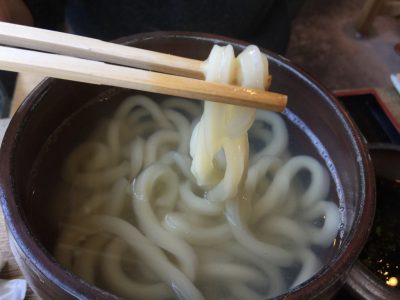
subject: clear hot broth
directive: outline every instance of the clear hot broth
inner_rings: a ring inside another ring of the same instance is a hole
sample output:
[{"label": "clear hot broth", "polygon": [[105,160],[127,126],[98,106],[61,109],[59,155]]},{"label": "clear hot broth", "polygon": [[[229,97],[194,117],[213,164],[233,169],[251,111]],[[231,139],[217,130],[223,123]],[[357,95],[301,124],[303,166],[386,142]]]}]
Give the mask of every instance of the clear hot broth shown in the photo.
[{"label": "clear hot broth", "polygon": [[[34,224],[42,223],[43,228],[31,228],[38,235],[41,242],[50,253],[54,253],[56,243],[59,235],[73,206],[69,201],[60,196],[60,186],[62,181],[61,170],[66,157],[77,145],[84,141],[97,126],[95,121],[104,118],[110,118],[119,101],[112,100],[112,93],[91,102],[66,121],[53,134],[43,148],[34,170],[30,187],[31,194],[32,212],[27,218],[39,217],[43,220]],[[290,155],[308,154],[318,160],[328,171],[331,183],[327,198],[337,204],[341,216],[337,227],[343,228],[344,218],[343,214],[344,208],[340,183],[335,172],[334,165],[330,162],[329,155],[307,126],[289,110],[284,113],[284,119],[289,132],[289,143],[288,147]],[[340,244],[340,238],[343,233],[339,231],[336,238],[328,248],[312,245],[312,250],[318,255],[323,264],[329,261]],[[282,267],[284,280],[289,285],[295,278],[294,270],[299,270],[300,266],[295,264],[291,267]],[[222,297],[226,291],[222,290],[217,292],[211,291],[208,284],[198,283],[200,289],[208,295]],[[292,185],[298,186],[307,185],[310,179],[306,172],[302,172],[303,176],[301,180],[296,179]],[[126,273],[130,274],[135,278],[135,274],[130,273],[138,266],[132,262],[130,270],[125,269]],[[134,217],[133,212],[127,212],[124,217]],[[102,279],[95,283],[104,289]],[[256,145],[258,140],[250,138]],[[50,178],[43,174],[53,174]],[[123,206],[128,209],[132,205]]]}]

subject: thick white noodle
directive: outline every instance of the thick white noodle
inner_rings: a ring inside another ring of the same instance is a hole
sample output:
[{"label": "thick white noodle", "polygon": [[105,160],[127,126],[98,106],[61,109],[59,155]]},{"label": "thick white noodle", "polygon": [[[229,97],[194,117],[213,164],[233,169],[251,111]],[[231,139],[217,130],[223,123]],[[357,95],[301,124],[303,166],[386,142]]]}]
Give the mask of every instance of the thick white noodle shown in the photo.
[{"label": "thick white noodle", "polygon": [[131,96],[124,100],[118,108],[115,113],[115,118],[121,120],[127,117],[132,110],[137,107],[144,107],[152,117],[155,122],[162,128],[167,128],[171,126],[165,115],[163,114],[159,106],[153,101],[149,97],[141,95],[134,95],[136,96]]},{"label": "thick white noodle", "polygon": [[[160,205],[170,205],[176,204],[170,202],[177,199],[178,189],[178,179],[174,172],[167,166],[159,164],[153,164],[144,170],[135,182],[133,186],[134,202],[134,210],[141,229],[147,237],[161,248],[167,251],[177,259],[182,269],[191,280],[195,279],[197,260],[194,251],[191,246],[181,239],[163,228],[154,212],[150,202],[154,194],[161,193],[159,201]],[[160,186],[165,188],[160,192],[156,190]]]},{"label": "thick white noodle", "polygon": [[99,252],[98,249],[102,249],[109,239],[103,235],[96,235],[88,238],[83,244],[78,257],[75,258],[72,267],[71,267],[74,273],[83,278],[88,282],[94,284],[96,276],[96,266],[99,260],[102,259],[103,254]]},{"label": "thick white noodle", "polygon": [[206,245],[210,246],[216,244],[223,243],[231,239],[232,235],[229,225],[224,222],[213,226],[202,227],[197,224],[192,224],[186,217],[186,213],[170,213],[165,216],[163,224],[166,229],[171,232],[175,235],[182,238],[188,242],[193,245]]},{"label": "thick white noodle", "polygon": [[[144,260],[146,264],[164,283],[173,288],[179,299],[203,299],[203,297],[187,276],[186,276],[170,262],[161,249],[144,236],[133,226],[127,222],[118,218],[106,216],[98,216],[94,215],[79,223],[77,227],[84,228],[88,235],[103,232],[110,233],[119,237],[126,242],[127,242],[140,259]],[[75,232],[71,231],[61,236],[60,245],[75,245],[82,238]],[[59,247],[56,251],[56,257],[62,257],[61,251],[66,251]]]},{"label": "thick white noodle", "polygon": [[260,224],[260,228],[263,235],[271,235],[278,236],[281,241],[283,240],[285,243],[292,247],[303,247],[310,243],[310,235],[306,232],[300,226],[299,228],[299,223],[289,218],[281,216],[277,217],[273,216],[268,217]]},{"label": "thick white noodle", "polygon": [[145,142],[143,138],[139,137],[138,137],[131,143],[130,150],[130,154],[131,174],[131,178],[135,178],[138,175],[144,164],[145,148]]},{"label": "thick white noodle", "polygon": [[[222,174],[222,170],[216,169],[213,161],[216,154],[223,146],[223,139],[225,136],[225,104],[206,101],[204,105],[204,111],[202,117],[195,127],[193,131],[190,143],[190,153],[193,159],[191,171],[196,178],[199,185],[204,186],[208,186],[215,185],[221,178]],[[225,83],[233,83],[236,66],[236,62],[232,46],[223,47],[214,46],[206,63],[205,71],[206,81]],[[236,175],[240,177],[241,173]]]},{"label": "thick white noodle", "polygon": [[292,158],[287,162],[277,171],[271,184],[267,191],[255,205],[254,209],[255,211],[254,222],[258,221],[264,217],[279,204],[285,203],[288,198],[288,193],[296,175],[301,170],[307,170],[311,176],[311,181],[305,192],[298,198],[300,204],[305,207],[311,207],[317,200],[322,200],[326,197],[329,190],[329,182],[327,173],[320,163],[310,156],[297,156]]},{"label": "thick white noodle", "polygon": [[179,133],[179,145],[177,149],[178,152],[183,153],[188,153],[189,151],[189,144],[191,133],[190,128],[190,124],[186,118],[181,114],[177,112],[170,109],[166,109],[168,110],[165,110],[165,114],[168,118],[174,124],[176,129]]},{"label": "thick white noodle", "polygon": [[161,157],[160,161],[165,164],[172,166],[176,166],[180,172],[183,176],[185,178],[191,181],[191,182],[195,182],[195,180],[191,172],[190,171],[190,166],[191,160],[188,154],[178,153],[180,152],[174,151],[169,151]]},{"label": "thick white noodle", "polygon": [[216,216],[221,214],[223,210],[223,205],[219,202],[214,202],[210,201],[206,198],[198,196],[194,193],[191,187],[191,183],[188,181],[180,185],[180,195],[183,203],[189,208],[196,213],[201,215]]},{"label": "thick white noodle", "polygon": [[101,262],[101,273],[104,281],[108,289],[117,293],[125,298],[134,299],[170,299],[172,296],[172,291],[165,284],[160,282],[156,283],[150,283],[142,282],[142,280],[135,281],[124,272],[122,265],[122,259],[124,252],[128,247],[126,243],[119,239],[115,239],[108,244],[104,251],[108,257],[103,258]]},{"label": "thick white noodle", "polygon": [[240,282],[249,283],[256,285],[261,286],[265,283],[263,276],[260,271],[245,265],[241,265],[236,263],[218,263],[214,262],[210,264],[203,264],[200,268],[199,272],[199,276],[207,280],[220,280],[221,282],[225,282],[225,284],[231,284],[232,281]]},{"label": "thick white noodle", "polygon": [[[248,142],[247,131],[254,121],[256,110],[254,109],[221,104],[205,101],[203,115],[193,131],[190,146],[190,152],[193,159],[191,170],[200,186],[215,186],[208,195],[210,200],[223,201],[232,197],[237,194],[237,187],[243,179],[247,168],[248,156]],[[226,83],[232,83],[236,72],[237,81],[241,86],[255,88],[264,89],[267,83],[265,79],[268,75],[268,63],[266,57],[254,46],[250,46],[239,55],[237,59],[234,59],[233,47],[229,46],[224,47],[214,46],[211,52],[205,67],[205,76],[207,81]],[[225,153],[226,170],[219,170],[214,160],[221,150]]]},{"label": "thick white noodle", "polygon": [[227,218],[231,226],[232,232],[238,242],[244,247],[254,254],[278,266],[283,267],[287,267],[291,265],[294,261],[294,253],[288,250],[262,241],[256,238],[251,232],[245,223],[241,219],[239,206],[235,203],[229,203],[227,207]]},{"label": "thick white noodle", "polygon": [[286,290],[285,283],[283,278],[281,269],[272,264],[262,260],[257,256],[250,252],[245,248],[238,244],[235,243],[231,244],[227,244],[224,249],[224,253],[232,254],[235,260],[243,261],[251,265],[256,268],[260,269],[264,274],[265,281],[263,285],[268,287],[265,297],[271,298],[276,296],[282,293]]},{"label": "thick white noodle", "polygon": [[[337,206],[334,203],[326,201],[320,201],[304,213],[303,217],[307,222],[308,225],[304,226],[311,236],[311,243],[325,247],[330,245],[337,234],[339,214]],[[322,227],[318,228],[312,225],[315,220],[321,219],[322,217],[324,220]]]},{"label": "thick white noodle", "polygon": [[307,249],[303,249],[297,254],[300,259],[302,265],[301,270],[297,277],[292,284],[292,288],[312,277],[312,275],[316,273],[319,268],[321,267],[321,263],[313,252]]},{"label": "thick white noodle", "polygon": [[121,215],[122,211],[125,201],[124,202],[126,195],[127,197],[127,189],[129,186],[129,182],[125,178],[121,178],[115,182],[111,189],[109,197],[109,201],[106,204],[105,208],[104,208],[108,213],[108,215],[113,216],[117,216]]},{"label": "thick white noodle", "polygon": [[256,162],[260,157],[268,155],[271,156],[277,156],[283,154],[287,148],[288,140],[288,135],[286,127],[282,118],[278,114],[268,111],[263,111],[259,110],[256,114],[256,118],[255,125],[261,124],[270,128],[270,134],[263,132],[261,137],[264,141],[264,148],[251,157],[252,163]]},{"label": "thick white noodle", "polygon": [[245,184],[246,196],[250,199],[254,199],[256,195],[256,191],[258,186],[262,182],[263,187],[267,187],[270,183],[265,182],[264,178],[265,179],[268,172],[272,172],[277,169],[280,164],[280,160],[279,160],[272,156],[260,156],[260,159],[256,161],[253,165],[251,165],[248,171],[247,178]]}]

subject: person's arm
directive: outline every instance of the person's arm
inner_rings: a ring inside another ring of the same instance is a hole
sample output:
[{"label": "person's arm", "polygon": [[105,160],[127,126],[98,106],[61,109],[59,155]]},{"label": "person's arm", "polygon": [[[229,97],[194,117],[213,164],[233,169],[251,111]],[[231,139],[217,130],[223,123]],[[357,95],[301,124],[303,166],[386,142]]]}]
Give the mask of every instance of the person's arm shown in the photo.
[{"label": "person's arm", "polygon": [[26,25],[33,25],[33,19],[31,14],[29,10],[25,4],[22,0],[0,0],[0,21],[8,22]]}]

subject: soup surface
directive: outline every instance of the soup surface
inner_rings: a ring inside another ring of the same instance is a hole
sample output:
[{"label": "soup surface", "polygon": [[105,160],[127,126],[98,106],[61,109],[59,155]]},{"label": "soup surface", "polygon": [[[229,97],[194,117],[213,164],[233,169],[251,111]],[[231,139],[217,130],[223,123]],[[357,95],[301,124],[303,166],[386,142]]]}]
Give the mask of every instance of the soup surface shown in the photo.
[{"label": "soup surface", "polygon": [[[189,138],[202,110],[200,103],[181,99],[139,95],[124,97],[114,90],[88,104],[63,124],[50,138],[37,162],[31,186],[32,215],[41,215],[43,228],[32,228],[40,234],[41,241],[62,265],[88,282],[119,296],[132,299],[264,299],[282,294],[313,276],[332,256],[339,244],[341,234],[338,230],[343,222],[343,200],[337,192],[341,187],[328,153],[311,131],[293,112],[286,110],[282,115],[265,111],[257,111],[256,121],[249,132],[250,152],[247,176],[239,185],[237,194],[221,202],[219,198],[226,198],[223,187],[216,189],[197,185],[190,171]],[[215,163],[224,171],[225,154],[216,155]],[[234,174],[235,170],[227,170],[222,176]],[[55,175],[51,178],[43,177],[50,172]]]}]

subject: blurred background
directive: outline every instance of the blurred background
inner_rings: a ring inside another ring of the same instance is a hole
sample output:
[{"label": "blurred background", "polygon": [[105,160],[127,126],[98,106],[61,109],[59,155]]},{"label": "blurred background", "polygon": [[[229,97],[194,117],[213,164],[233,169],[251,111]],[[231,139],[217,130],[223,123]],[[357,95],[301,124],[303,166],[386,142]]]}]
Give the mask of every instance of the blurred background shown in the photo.
[{"label": "blurred background", "polygon": [[[386,87],[391,86],[390,73],[396,73],[400,71],[400,52],[396,52],[395,47],[400,41],[400,22],[396,18],[400,13],[400,1],[383,0],[378,1],[362,0],[340,0],[332,1],[306,0],[298,15],[292,25],[292,31],[286,56],[318,79],[329,88],[333,90],[342,89],[351,89],[369,87]],[[357,33],[357,29],[364,29],[363,35]],[[359,23],[369,17],[364,24]]]}]

